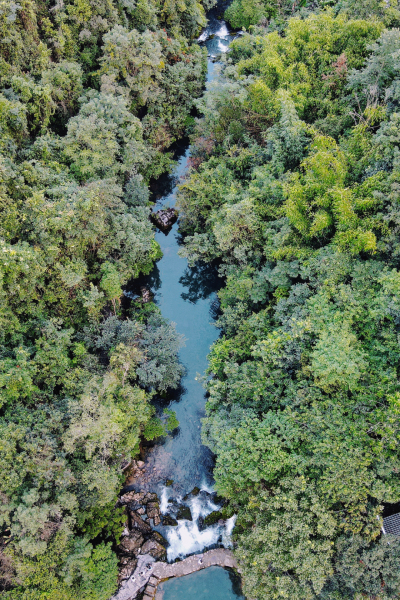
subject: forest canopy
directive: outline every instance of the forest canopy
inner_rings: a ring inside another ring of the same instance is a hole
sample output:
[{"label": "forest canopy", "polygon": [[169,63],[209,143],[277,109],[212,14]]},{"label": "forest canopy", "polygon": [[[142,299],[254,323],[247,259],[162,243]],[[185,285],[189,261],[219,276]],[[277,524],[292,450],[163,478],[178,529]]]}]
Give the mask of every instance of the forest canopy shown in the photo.
[{"label": "forest canopy", "polygon": [[205,117],[198,120],[192,142],[193,155],[191,172],[180,188],[181,223],[187,237],[181,253],[191,261],[217,261],[225,284],[219,293],[221,338],[212,347],[209,364],[207,416],[203,423],[203,439],[216,455],[216,490],[229,501],[226,515],[238,513],[234,536],[247,597],[257,600],[287,598],[299,600],[396,599],[400,592],[400,538],[381,535],[384,512],[400,501],[399,404],[400,249],[399,245],[400,115],[400,14],[398,2],[274,2],[234,0],[224,15],[233,26],[248,29],[233,42],[216,82],[196,104]]},{"label": "forest canopy", "polygon": [[161,254],[150,220],[149,182],[172,167],[171,144],[192,131],[191,169],[180,188],[182,257],[220,265],[220,337],[210,352],[207,413],[202,438],[215,454],[216,491],[226,499],[225,515],[238,514],[234,537],[247,597],[254,599],[339,600],[396,600],[400,594],[400,538],[382,535],[383,515],[400,501],[399,411],[400,243],[400,4],[395,0],[233,0],[224,15],[234,29],[242,29],[218,67],[219,76],[203,95],[207,53],[194,41],[214,0],[55,0],[0,0],[0,429],[1,501],[0,571],[2,596],[7,600],[107,600],[117,588],[118,561],[115,549],[127,516],[115,506],[127,463],[137,454],[141,439],[165,434],[175,415],[159,420],[150,399],[178,386],[183,371],[177,356],[183,340],[152,302],[127,301],[123,291],[142,275],[149,274]]}]

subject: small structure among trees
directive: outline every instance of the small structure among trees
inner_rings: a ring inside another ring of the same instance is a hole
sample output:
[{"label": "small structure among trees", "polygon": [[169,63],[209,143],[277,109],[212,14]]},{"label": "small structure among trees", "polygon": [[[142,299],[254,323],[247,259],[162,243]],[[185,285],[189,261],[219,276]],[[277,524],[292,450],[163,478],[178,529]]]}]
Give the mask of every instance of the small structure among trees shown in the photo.
[{"label": "small structure among trees", "polygon": [[383,518],[383,523],[382,530],[384,534],[389,534],[393,535],[400,536],[400,513],[399,513]]}]

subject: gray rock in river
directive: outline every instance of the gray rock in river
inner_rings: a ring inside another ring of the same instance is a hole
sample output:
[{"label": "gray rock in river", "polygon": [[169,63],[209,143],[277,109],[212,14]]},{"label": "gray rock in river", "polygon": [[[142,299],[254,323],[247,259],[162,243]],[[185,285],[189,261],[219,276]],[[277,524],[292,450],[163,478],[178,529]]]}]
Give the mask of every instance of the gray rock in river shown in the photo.
[{"label": "gray rock in river", "polygon": [[169,208],[167,209],[162,209],[150,215],[151,219],[156,226],[163,231],[168,231],[177,220],[178,218],[178,211],[174,208]]},{"label": "gray rock in river", "polygon": [[194,487],[193,490],[184,497],[183,500],[186,501],[192,496],[197,496],[199,495],[201,490],[200,489],[199,487]]},{"label": "gray rock in river", "polygon": [[191,512],[189,507],[185,506],[180,506],[178,511],[177,514],[177,518],[178,520],[182,520],[183,519],[192,521],[193,520]]},{"label": "gray rock in river", "polygon": [[178,524],[177,520],[170,515],[169,516],[168,514],[163,516],[163,520],[162,522],[163,526],[177,526]]},{"label": "gray rock in river", "polygon": [[148,502],[146,506],[147,511],[147,515],[149,518],[154,520],[155,527],[156,526],[158,526],[161,522],[159,505],[158,502]]},{"label": "gray rock in river", "polygon": [[152,532],[152,530],[151,526],[142,519],[137,513],[133,511],[128,511],[130,512],[131,524],[131,528],[132,530],[136,529],[140,531],[140,532],[144,534],[148,534]]}]

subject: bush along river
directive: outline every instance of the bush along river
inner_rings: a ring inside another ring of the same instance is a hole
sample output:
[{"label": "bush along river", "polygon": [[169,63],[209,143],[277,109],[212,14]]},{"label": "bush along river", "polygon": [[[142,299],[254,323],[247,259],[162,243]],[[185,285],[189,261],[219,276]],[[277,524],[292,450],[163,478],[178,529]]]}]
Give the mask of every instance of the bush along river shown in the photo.
[{"label": "bush along river", "polygon": [[[185,339],[185,344],[180,353],[180,359],[186,370],[179,389],[172,398],[169,408],[175,411],[180,424],[178,429],[161,442],[146,450],[143,460],[135,462],[130,468],[130,477],[118,504],[127,506],[129,518],[120,544],[120,590],[113,598],[117,600],[131,600],[144,592],[145,599],[154,597],[175,600],[183,600],[195,595],[200,600],[236,600],[241,597],[238,581],[234,574],[220,567],[236,565],[234,558],[229,549],[235,516],[223,520],[221,513],[222,503],[213,490],[213,460],[210,452],[201,442],[201,419],[204,415],[205,395],[201,379],[207,365],[207,356],[211,346],[218,336],[218,331],[213,322],[218,306],[217,292],[220,283],[215,269],[207,265],[188,266],[187,260],[179,257],[180,238],[177,222],[168,228],[169,220],[174,220],[174,207],[176,200],[177,186],[188,169],[190,154],[189,144],[182,141],[176,152],[177,165],[172,175],[159,179],[157,201],[153,211],[157,228],[156,238],[164,254],[151,274],[142,283],[142,294],[153,295],[164,316],[176,324],[176,329]],[[207,47],[208,57],[207,86],[217,75],[216,58],[228,50],[229,43],[233,38],[221,16],[226,7],[220,2],[208,15],[208,25],[199,38],[198,43]],[[186,577],[167,581],[158,586],[159,581],[192,572]],[[167,565],[179,559],[183,562]],[[170,567],[177,569],[172,573]]]}]

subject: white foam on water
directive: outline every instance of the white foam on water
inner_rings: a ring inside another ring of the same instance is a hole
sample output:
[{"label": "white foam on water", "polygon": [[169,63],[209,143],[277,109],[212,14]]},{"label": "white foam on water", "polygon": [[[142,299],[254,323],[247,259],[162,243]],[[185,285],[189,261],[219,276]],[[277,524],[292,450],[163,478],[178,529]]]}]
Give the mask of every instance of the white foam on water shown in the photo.
[{"label": "white foam on water", "polygon": [[202,32],[202,33],[197,40],[198,42],[202,42],[206,41],[209,36],[209,34],[207,30],[206,30]]},{"label": "white foam on water", "polygon": [[[178,558],[183,558],[188,555],[200,552],[204,549],[220,542],[225,546],[231,546],[231,535],[235,524],[236,516],[232,517],[225,522],[219,522],[204,529],[200,529],[201,519],[218,510],[222,507],[214,502],[210,492],[205,490],[207,495],[201,493],[196,496],[192,496],[184,503],[190,508],[192,520],[180,519],[177,526],[166,527],[165,536],[169,544],[167,551],[167,557],[168,561],[172,561]],[[168,500],[168,489],[164,487],[161,493],[160,510],[164,515],[171,507],[171,515],[176,509],[176,504],[170,504]],[[202,488],[207,487],[205,483]]]},{"label": "white foam on water", "polygon": [[214,503],[213,503],[211,499],[207,497],[205,500],[197,496],[190,498],[189,504],[193,520],[197,522],[200,517],[205,517],[211,513],[220,509],[220,506]]},{"label": "white foam on water", "polygon": [[218,44],[218,50],[219,50],[224,53],[226,53],[227,52],[229,48],[229,44],[223,44],[219,39]]},{"label": "white foam on water", "polygon": [[220,29],[216,33],[215,35],[220,38],[226,38],[229,36],[229,32],[227,28],[225,21],[223,24],[222,22]]},{"label": "white foam on water", "polygon": [[168,511],[169,503],[169,498],[167,486],[162,489],[161,495],[160,506],[160,512],[165,515]]},{"label": "white foam on water", "polygon": [[167,539],[170,544],[167,551],[167,557],[170,562],[177,558],[182,558],[190,554],[196,553],[201,551],[205,548],[217,543],[221,534],[219,525],[215,525],[200,532],[197,521],[182,520],[178,522],[178,526],[169,528],[167,535]]},{"label": "white foam on water", "polygon": [[224,530],[222,534],[222,544],[226,547],[231,547],[232,545],[231,535],[233,531],[237,517],[237,515],[234,515],[228,519],[225,524]]},{"label": "white foam on water", "polygon": [[206,493],[212,494],[215,490],[214,491],[214,486],[209,484],[205,481],[200,485],[200,490],[203,491],[208,492]]}]

